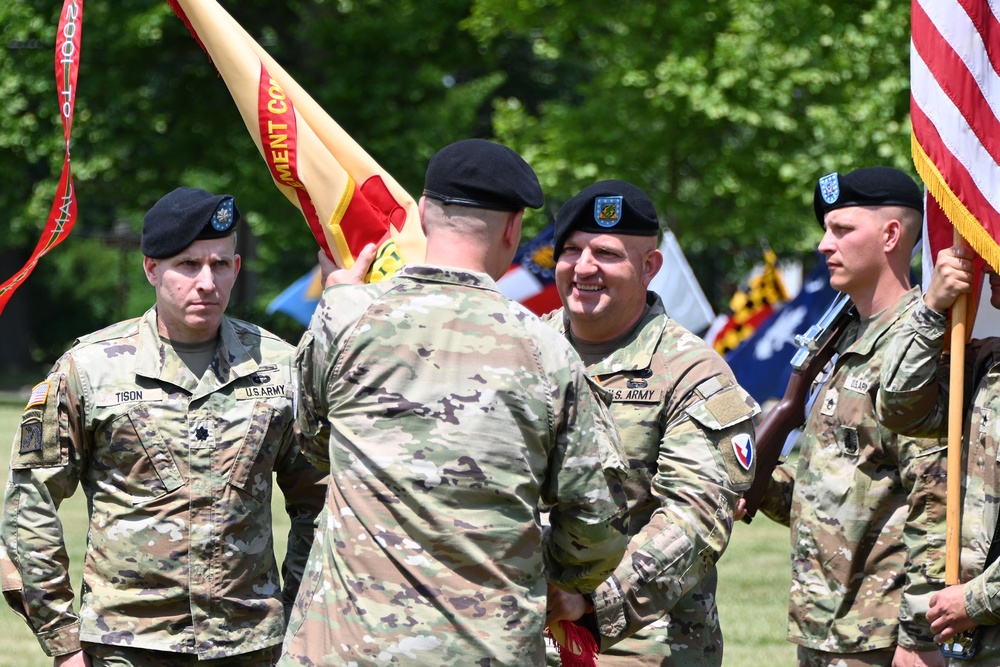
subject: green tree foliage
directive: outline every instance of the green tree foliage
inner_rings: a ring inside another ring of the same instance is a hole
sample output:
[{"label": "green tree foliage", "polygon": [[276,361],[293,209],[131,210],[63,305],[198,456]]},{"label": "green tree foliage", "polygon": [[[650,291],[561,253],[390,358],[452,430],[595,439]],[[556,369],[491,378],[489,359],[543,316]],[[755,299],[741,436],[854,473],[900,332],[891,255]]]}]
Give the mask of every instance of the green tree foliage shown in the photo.
[{"label": "green tree foliage", "polygon": [[[122,317],[139,315],[153,300],[142,272],[138,243],[143,214],[159,196],[180,184],[233,193],[253,232],[255,255],[243,272],[255,286],[256,299],[231,305],[230,312],[262,323],[295,339],[302,329],[281,316],[269,318],[262,313],[268,301],[315,263],[316,246],[302,217],[276,190],[223,82],[182,23],[162,0],[87,0],[83,25],[83,41],[72,148],[80,220],[70,238],[48,255],[23,288],[33,302],[53,305],[30,308],[35,358],[49,361],[75,337]],[[429,3],[373,0],[281,3],[246,0],[222,4],[336,119],[412,193],[419,194],[426,161],[439,146],[464,136],[489,136],[490,97],[507,81],[500,58],[482,50],[458,25],[467,14],[468,2],[451,0]],[[17,269],[34,246],[55,192],[62,163],[62,139],[53,76],[54,38],[61,2],[44,3],[10,0],[0,5],[0,105],[0,170],[5,180],[0,196],[9,245],[21,251],[4,269],[4,279]]]},{"label": "green tree foliage", "polygon": [[909,156],[908,83],[909,5],[885,0],[826,3],[809,0],[686,0],[610,3],[587,0],[477,0],[466,26],[487,46],[513,37],[529,39],[538,58],[560,62],[569,79],[553,87],[561,92],[534,113],[513,99],[496,101],[495,124],[499,137],[526,151],[542,175],[551,208],[595,179],[624,177],[650,192],[662,218],[676,233],[704,286],[760,260],[760,241],[766,241],[782,255],[812,250],[820,234],[811,211],[812,189],[819,175],[874,164],[892,165],[915,173]]},{"label": "green tree foliage", "polygon": [[[720,280],[739,278],[756,259],[765,240],[783,256],[808,252],[820,236],[811,214],[811,188],[820,174],[883,163],[910,170],[908,108],[908,4],[879,0],[819,3],[802,0],[696,0],[601,2],[590,0],[296,0],[280,3],[261,0],[224,1],[223,6],[413,195],[419,194],[426,160],[442,145],[465,136],[495,137],[521,151],[538,172],[547,194],[546,210],[527,216],[526,233],[538,230],[570,195],[596,179],[624,177],[650,192],[665,222],[675,230],[704,286],[721,302]],[[75,336],[122,317],[138,315],[152,301],[136,244],[143,214],[159,196],[180,184],[234,193],[252,231],[247,283],[232,311],[295,338],[300,329],[282,318],[262,314],[268,301],[315,262],[315,245],[301,216],[275,189],[225,86],[201,50],[163,0],[87,0],[85,7],[81,69],[72,150],[81,217],[71,238],[46,257],[28,283],[34,358],[49,361]],[[2,280],[18,268],[33,247],[51,204],[61,165],[62,141],[51,56],[60,1],[5,0],[0,7],[0,219],[6,233]]]}]

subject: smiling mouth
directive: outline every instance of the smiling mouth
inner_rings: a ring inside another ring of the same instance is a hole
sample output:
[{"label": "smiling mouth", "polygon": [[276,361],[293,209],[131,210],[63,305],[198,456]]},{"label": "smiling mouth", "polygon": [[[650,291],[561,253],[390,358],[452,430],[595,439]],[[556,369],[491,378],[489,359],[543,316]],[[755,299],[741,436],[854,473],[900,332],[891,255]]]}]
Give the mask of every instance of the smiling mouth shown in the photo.
[{"label": "smiling mouth", "polygon": [[604,286],[598,285],[585,285],[577,283],[574,283],[575,288],[580,291],[589,292],[596,292],[604,290]]}]

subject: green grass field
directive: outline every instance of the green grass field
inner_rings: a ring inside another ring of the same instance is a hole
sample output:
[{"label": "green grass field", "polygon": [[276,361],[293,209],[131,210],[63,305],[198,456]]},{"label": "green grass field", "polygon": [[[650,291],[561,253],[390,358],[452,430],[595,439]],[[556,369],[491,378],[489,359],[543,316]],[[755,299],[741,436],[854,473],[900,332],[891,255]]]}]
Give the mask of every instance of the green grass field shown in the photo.
[{"label": "green grass field", "polygon": [[[784,640],[789,583],[788,530],[760,517],[752,526],[738,525],[728,550],[720,563],[719,605],[726,641],[724,665],[728,667],[794,664],[795,649]],[[0,656],[0,667],[50,667],[53,661],[46,657],[23,622],[10,611],[6,604],[0,604],[0,636],[4,643]],[[80,491],[62,505],[61,516],[65,527],[71,562],[71,576],[77,590],[81,579],[82,557],[86,536],[86,504]],[[15,405],[0,404],[0,453],[3,463],[3,481],[7,479],[6,465],[9,460],[9,450],[19,420],[23,401]],[[275,499],[276,541],[279,553],[283,553],[288,525],[280,497]]]}]

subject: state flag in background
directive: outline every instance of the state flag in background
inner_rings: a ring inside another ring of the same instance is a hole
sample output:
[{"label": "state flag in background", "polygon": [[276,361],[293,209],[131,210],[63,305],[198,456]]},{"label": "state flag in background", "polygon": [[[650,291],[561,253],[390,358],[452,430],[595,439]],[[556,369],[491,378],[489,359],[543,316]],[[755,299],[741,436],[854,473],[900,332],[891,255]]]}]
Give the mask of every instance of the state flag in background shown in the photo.
[{"label": "state flag in background", "polygon": [[706,334],[706,339],[718,353],[723,355],[737,348],[745,339],[750,337],[759,326],[770,317],[776,308],[788,300],[788,295],[777,269],[777,255],[768,247],[764,253],[764,268],[760,273],[750,277],[746,290],[740,289],[730,299],[731,314]]},{"label": "state flag in background", "polygon": [[550,224],[532,239],[520,246],[508,271],[497,283],[502,293],[510,299],[520,302],[537,315],[543,315],[562,306],[555,283],[554,236],[554,226]]},{"label": "state flag in background", "polygon": [[820,257],[817,265],[804,280],[802,288],[798,295],[762,324],[734,350],[725,357],[740,385],[760,403],[783,396],[792,372],[791,360],[798,348],[794,341],[795,336],[803,333],[821,318],[838,293],[829,285],[829,274],[824,258]]}]

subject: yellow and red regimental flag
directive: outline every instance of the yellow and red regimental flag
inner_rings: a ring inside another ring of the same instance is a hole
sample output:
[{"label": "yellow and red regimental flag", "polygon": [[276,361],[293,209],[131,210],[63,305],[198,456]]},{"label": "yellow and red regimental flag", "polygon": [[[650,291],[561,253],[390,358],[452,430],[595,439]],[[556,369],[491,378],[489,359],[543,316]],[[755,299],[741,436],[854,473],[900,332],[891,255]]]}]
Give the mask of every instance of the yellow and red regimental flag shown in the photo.
[{"label": "yellow and red regimental flag", "polygon": [[952,245],[953,226],[986,263],[1000,271],[1000,131],[1000,23],[995,8],[985,0],[912,0],[911,81],[912,152],[916,168],[932,197],[927,197],[927,226],[933,262],[939,250]]},{"label": "yellow and red regimental flag", "polygon": [[63,127],[64,143],[64,159],[59,185],[42,234],[32,254],[21,270],[0,285],[0,314],[15,291],[32,272],[41,258],[68,237],[75,224],[77,216],[77,203],[70,161],[70,144],[82,42],[83,10],[83,0],[64,0],[57,27],[55,49],[55,79]]},{"label": "yellow and red regimental flag", "polygon": [[314,101],[215,0],[167,0],[206,51],[227,86],[279,190],[302,212],[319,245],[341,268],[350,268],[366,243],[377,243],[379,250],[370,278],[374,282],[392,274],[403,261],[411,262],[423,260],[425,244],[415,200]]}]

